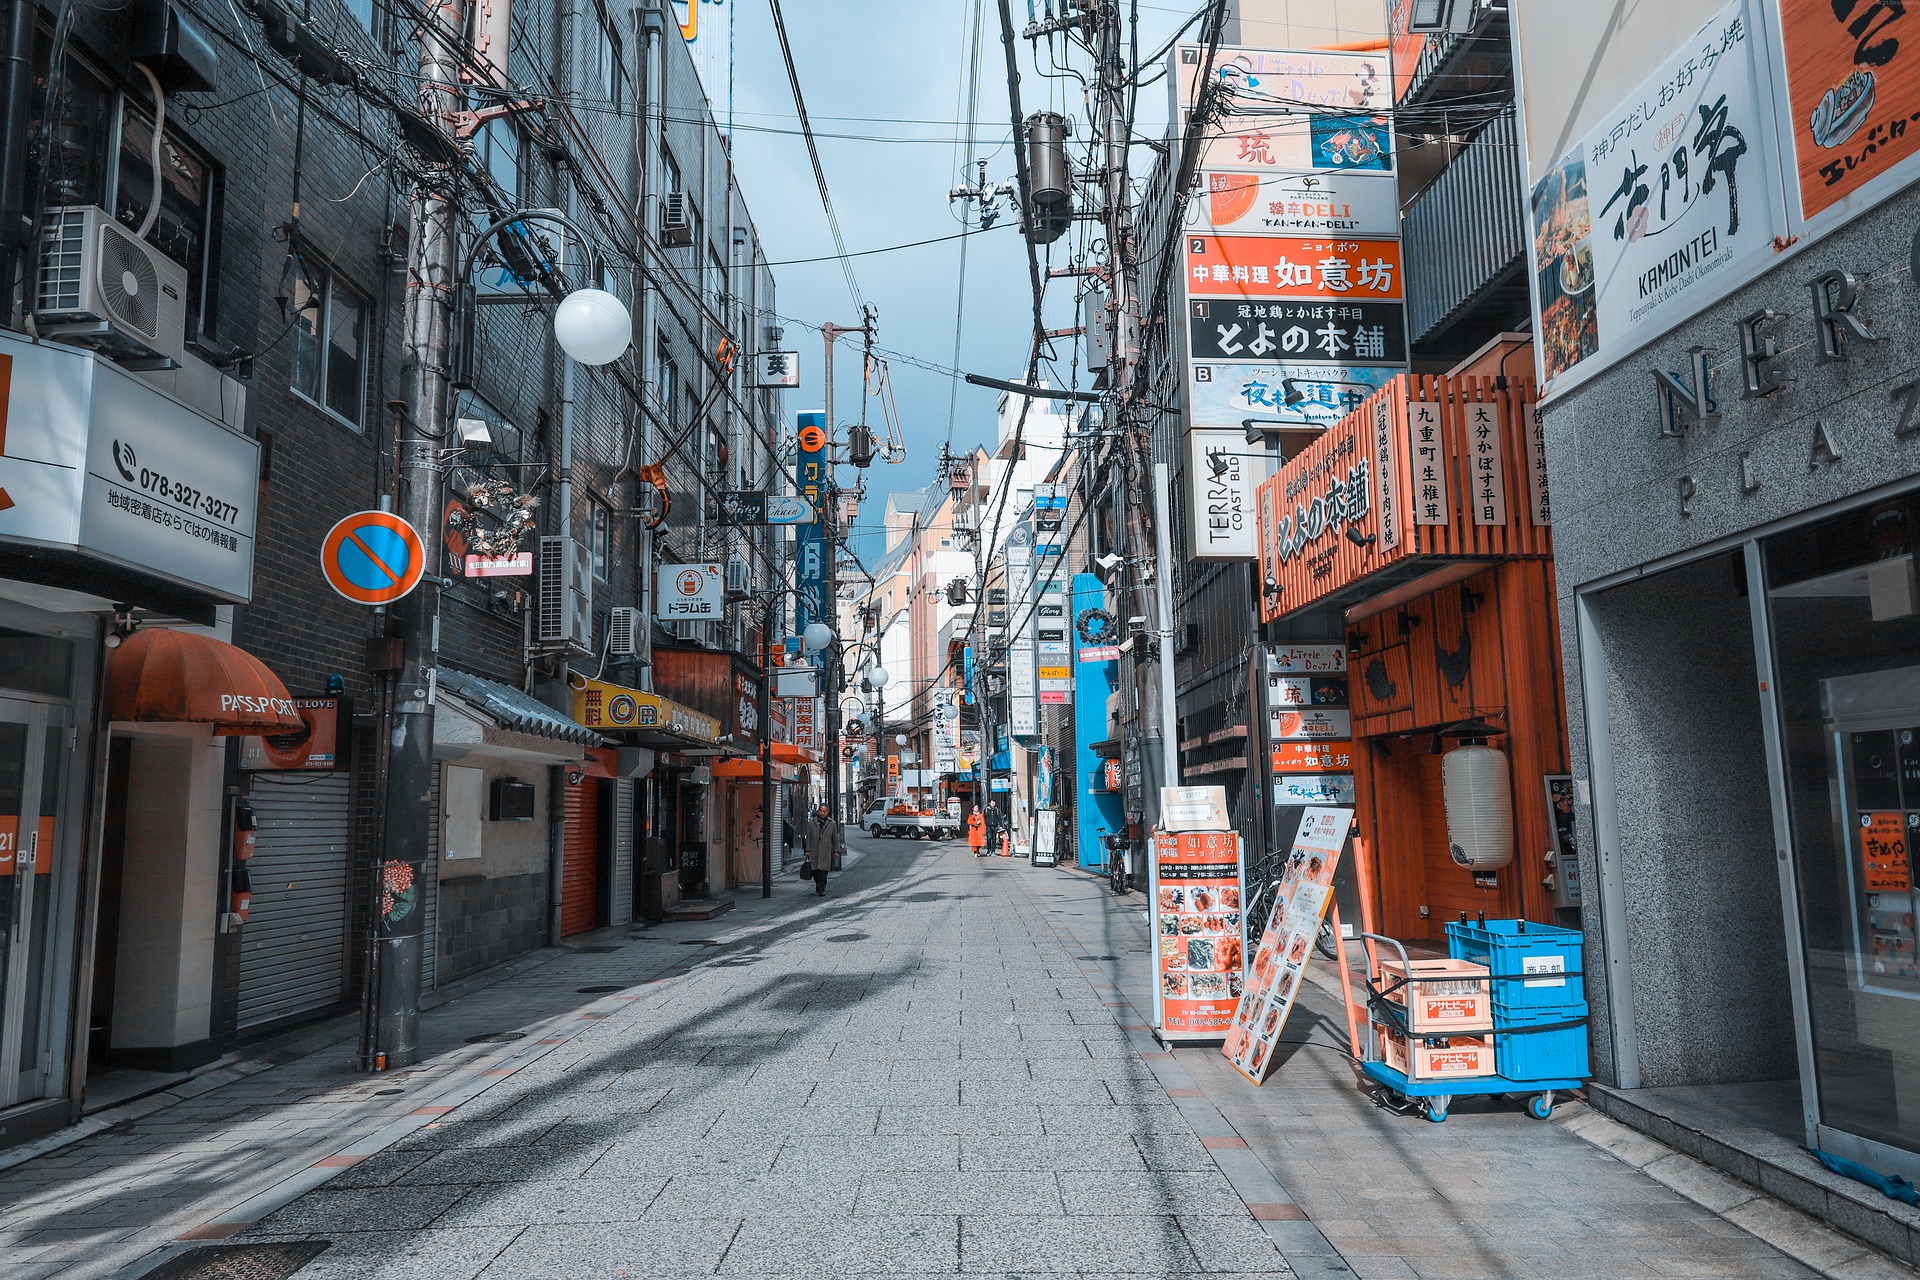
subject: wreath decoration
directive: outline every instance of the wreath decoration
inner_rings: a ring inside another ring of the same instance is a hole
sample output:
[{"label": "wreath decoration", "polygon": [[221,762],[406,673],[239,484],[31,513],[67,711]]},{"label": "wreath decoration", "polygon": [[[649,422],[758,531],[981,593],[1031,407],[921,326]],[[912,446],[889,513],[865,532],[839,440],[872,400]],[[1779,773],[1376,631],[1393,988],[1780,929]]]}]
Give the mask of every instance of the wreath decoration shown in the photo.
[{"label": "wreath decoration", "polygon": [[1115,633],[1116,623],[1114,616],[1103,608],[1091,607],[1082,611],[1076,616],[1075,627],[1079,639],[1086,644],[1101,644],[1111,639]]}]

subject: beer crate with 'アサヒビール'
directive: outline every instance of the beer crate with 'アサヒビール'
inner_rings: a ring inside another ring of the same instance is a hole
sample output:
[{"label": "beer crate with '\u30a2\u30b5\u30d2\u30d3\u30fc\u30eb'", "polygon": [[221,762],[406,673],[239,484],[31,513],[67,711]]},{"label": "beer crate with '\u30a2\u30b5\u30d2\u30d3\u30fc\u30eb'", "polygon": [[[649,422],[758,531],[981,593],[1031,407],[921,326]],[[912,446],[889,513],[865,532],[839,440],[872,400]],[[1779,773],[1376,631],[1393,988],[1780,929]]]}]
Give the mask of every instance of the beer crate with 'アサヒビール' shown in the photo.
[{"label": "beer crate with '\u30a2\u30b5\u30d2\u30d3\u30fc\u30eb'", "polygon": [[1375,1024],[1382,1049],[1382,1057],[1387,1066],[1403,1074],[1408,1080],[1423,1081],[1485,1077],[1496,1074],[1495,1036],[1491,1035],[1470,1035],[1404,1036],[1383,1024]]},{"label": "beer crate with '\u30a2\u30b5\u30d2\u30d3\u30fc\u30eb'", "polygon": [[1408,1031],[1417,1034],[1491,1031],[1494,1027],[1489,974],[1487,966],[1453,959],[1412,960],[1404,966],[1397,960],[1382,961],[1380,966],[1384,999],[1405,1008]]}]

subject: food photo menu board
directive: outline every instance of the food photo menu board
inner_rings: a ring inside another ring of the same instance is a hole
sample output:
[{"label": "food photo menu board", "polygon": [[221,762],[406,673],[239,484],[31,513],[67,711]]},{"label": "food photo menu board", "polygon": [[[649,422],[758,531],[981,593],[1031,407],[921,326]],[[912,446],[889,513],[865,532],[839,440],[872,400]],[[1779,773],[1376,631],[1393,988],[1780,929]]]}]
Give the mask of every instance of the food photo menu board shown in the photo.
[{"label": "food photo menu board", "polygon": [[1219,1041],[1226,1033],[1243,988],[1245,948],[1242,895],[1242,844],[1236,832],[1218,830],[1172,831],[1153,831],[1154,893],[1151,909],[1155,962],[1157,1025],[1162,1042]]},{"label": "food photo menu board", "polygon": [[1319,928],[1333,897],[1332,878],[1352,825],[1353,809],[1309,807],[1304,812],[1281,879],[1265,931],[1254,953],[1246,984],[1221,1049],[1235,1069],[1257,1085],[1263,1083],[1271,1068],[1274,1050],[1284,1030],[1306,965],[1312,956]]}]

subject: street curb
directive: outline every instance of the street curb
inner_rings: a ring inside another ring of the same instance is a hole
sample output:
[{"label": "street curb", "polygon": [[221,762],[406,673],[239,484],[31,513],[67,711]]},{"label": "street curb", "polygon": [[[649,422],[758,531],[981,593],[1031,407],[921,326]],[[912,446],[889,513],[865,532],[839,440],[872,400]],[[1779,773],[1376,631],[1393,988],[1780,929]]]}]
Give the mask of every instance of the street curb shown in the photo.
[{"label": "street curb", "polygon": [[1555,1116],[1552,1122],[1671,1190],[1729,1222],[1829,1280],[1910,1280],[1920,1272],[1756,1188],[1596,1111],[1583,1102],[1571,1102]]}]

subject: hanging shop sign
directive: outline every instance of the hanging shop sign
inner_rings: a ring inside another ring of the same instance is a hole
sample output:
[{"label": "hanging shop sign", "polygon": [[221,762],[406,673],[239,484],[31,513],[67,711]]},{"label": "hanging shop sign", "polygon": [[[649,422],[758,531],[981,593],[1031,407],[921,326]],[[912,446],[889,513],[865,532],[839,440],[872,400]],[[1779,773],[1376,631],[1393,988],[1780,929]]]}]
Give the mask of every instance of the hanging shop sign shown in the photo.
[{"label": "hanging shop sign", "polygon": [[[1192,424],[1243,430],[1245,419],[1333,425],[1401,371],[1392,365],[1329,364],[1309,351],[1305,363],[1196,361],[1191,364],[1188,381],[1188,409]],[[1287,403],[1290,393],[1297,403]]]},{"label": "hanging shop sign", "polygon": [[1152,895],[1150,907],[1155,983],[1154,1016],[1160,1039],[1168,1043],[1217,1041],[1227,1034],[1244,982],[1245,933],[1242,910],[1243,848],[1240,836],[1228,830],[1165,831],[1157,828],[1152,834]]},{"label": "hanging shop sign", "polygon": [[1197,499],[1189,505],[1188,550],[1196,561],[1253,559],[1257,552],[1257,526],[1255,508],[1258,486],[1270,472],[1270,462],[1247,447],[1243,431],[1193,429],[1186,435],[1188,479]]},{"label": "hanging shop sign", "polygon": [[1322,922],[1333,899],[1333,876],[1351,827],[1353,810],[1345,807],[1311,807],[1302,815],[1263,935],[1255,950],[1245,989],[1232,1014],[1221,1050],[1235,1069],[1259,1086],[1270,1072],[1276,1045],[1280,1042]]},{"label": "hanging shop sign", "polygon": [[930,699],[931,729],[934,772],[940,774],[952,774],[960,771],[960,734],[958,704],[958,691],[949,686],[933,689]]},{"label": "hanging shop sign", "polygon": [[1273,804],[1284,806],[1349,805],[1355,804],[1356,786],[1352,773],[1335,774],[1275,775]]},{"label": "hanging shop sign", "polygon": [[714,620],[723,616],[725,599],[723,566],[717,562],[677,565],[661,565],[656,574],[656,618],[662,621]]},{"label": "hanging shop sign", "polygon": [[[1539,360],[1550,393],[1590,375],[1719,298],[1762,265],[1787,234],[1780,165],[1770,154],[1772,105],[1760,91],[1761,58],[1750,0],[1732,0],[1586,132],[1585,136],[1533,185],[1529,204]],[[1828,12],[1817,28],[1819,41],[1836,52],[1853,46],[1826,0],[1787,7]],[[1802,84],[1825,76],[1807,61]],[[1839,87],[1830,79],[1813,97]],[[1794,30],[1816,31],[1803,17]]]},{"label": "hanging shop sign", "polygon": [[753,360],[753,386],[757,388],[796,389],[800,386],[798,353],[790,351],[764,351],[756,354]]},{"label": "hanging shop sign", "polygon": [[1276,644],[1266,649],[1267,669],[1270,676],[1301,674],[1338,674],[1348,671],[1348,653],[1344,645],[1326,644]]},{"label": "hanging shop sign", "polygon": [[[1534,496],[1532,387],[1516,379],[1500,390],[1491,379],[1403,376],[1315,440],[1259,487],[1256,503],[1262,620],[1271,621],[1340,592],[1390,567],[1411,561],[1486,560],[1508,556],[1547,557],[1552,549],[1544,475]],[[1510,477],[1529,476],[1528,501],[1519,503]]]},{"label": "hanging shop sign", "polygon": [[685,738],[703,743],[717,743],[723,728],[718,720],[655,694],[576,675],[572,679],[574,720],[587,728],[606,730],[666,729]]},{"label": "hanging shop sign", "polygon": [[1194,298],[1188,302],[1189,349],[1195,360],[1256,359],[1288,360],[1295,358],[1404,366],[1407,361],[1407,337],[1404,305],[1396,302],[1349,301],[1335,302],[1295,301],[1252,302],[1241,299]]},{"label": "hanging shop sign", "polygon": [[344,700],[338,697],[296,698],[292,702],[302,722],[299,731],[267,737],[251,736],[242,739],[239,767],[242,771],[330,771],[345,768],[343,737],[340,731]]},{"label": "hanging shop sign", "polygon": [[721,524],[738,526],[807,524],[815,521],[815,510],[811,502],[798,496],[768,494],[762,491],[729,491],[720,493],[718,506]]},{"label": "hanging shop sign", "polygon": [[1401,250],[1398,239],[1353,239],[1338,237],[1227,236],[1190,234],[1183,237],[1189,294],[1228,294],[1249,298],[1279,298],[1345,302],[1398,300],[1403,297]]},{"label": "hanging shop sign", "polygon": [[1383,55],[1316,51],[1180,44],[1172,52],[1172,119],[1186,120],[1204,82],[1216,85],[1208,115],[1219,122],[1207,139],[1201,162],[1203,170],[1372,172],[1390,174],[1394,163],[1390,133],[1388,63]]},{"label": "hanging shop sign", "polygon": [[[816,521],[796,524],[794,550],[797,593],[796,630],[802,630],[814,620],[826,620],[831,626],[836,622],[824,592],[828,553],[823,523]],[[829,436],[824,411],[806,411],[797,415],[797,442],[796,475],[800,496],[816,511],[831,487],[832,477],[828,454]]]},{"label": "hanging shop sign", "polygon": [[1268,710],[1269,740],[1276,742],[1296,740],[1315,740],[1336,741],[1348,739],[1351,732],[1350,713],[1347,709],[1274,707]]},{"label": "hanging shop sign", "polygon": [[1353,768],[1352,744],[1350,740],[1329,739],[1319,740],[1280,740],[1273,744],[1270,753],[1270,769],[1275,775],[1288,774],[1347,772]]},{"label": "hanging shop sign", "polygon": [[1284,235],[1335,235],[1347,237],[1381,237],[1398,235],[1400,216],[1393,177],[1371,170],[1326,170],[1305,172],[1201,172],[1197,190],[1186,206],[1186,227],[1191,232]]}]

